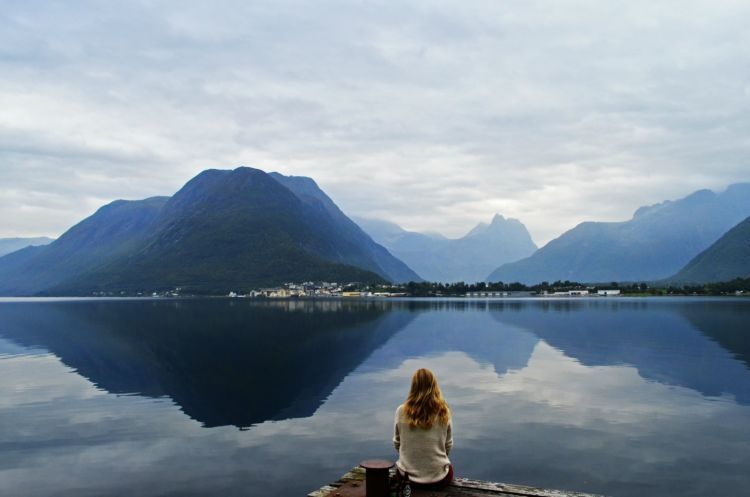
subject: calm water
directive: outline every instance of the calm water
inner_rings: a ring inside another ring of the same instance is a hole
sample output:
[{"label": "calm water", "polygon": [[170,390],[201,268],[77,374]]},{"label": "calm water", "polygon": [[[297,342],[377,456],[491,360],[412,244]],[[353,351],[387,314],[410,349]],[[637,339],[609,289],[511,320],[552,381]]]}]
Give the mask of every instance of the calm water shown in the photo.
[{"label": "calm water", "polygon": [[628,496],[747,495],[750,481],[750,299],[643,299],[540,301],[265,302],[219,299],[215,300],[138,300],[0,301],[0,496],[160,495],[268,495],[301,496],[338,476],[364,458],[395,456],[390,441],[394,408],[405,398],[413,370],[426,365],[437,373],[454,414],[455,449],[451,455],[460,476]]}]

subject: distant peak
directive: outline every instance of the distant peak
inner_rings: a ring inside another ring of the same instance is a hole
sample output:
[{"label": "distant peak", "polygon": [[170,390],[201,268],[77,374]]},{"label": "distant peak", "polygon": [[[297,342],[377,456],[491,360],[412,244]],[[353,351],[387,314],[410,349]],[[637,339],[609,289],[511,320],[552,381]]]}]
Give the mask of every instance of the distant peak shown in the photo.
[{"label": "distant peak", "polygon": [[504,216],[498,213],[496,213],[493,217],[491,222],[490,224],[500,223],[505,221],[506,219]]},{"label": "distant peak", "polygon": [[510,225],[518,225],[522,226],[522,223],[516,219],[512,218],[507,218],[500,214],[496,213],[489,224],[484,222],[479,223],[470,231],[465,236],[467,237],[485,233],[493,232],[498,229],[505,230]]},{"label": "distant peak", "polygon": [[708,199],[712,198],[716,196],[715,192],[709,189],[700,189],[685,197],[683,200],[701,200]]},{"label": "distant peak", "polygon": [[489,226],[499,227],[497,226],[507,226],[512,225],[523,226],[522,222],[516,218],[508,217],[507,218],[500,214],[495,214]]}]

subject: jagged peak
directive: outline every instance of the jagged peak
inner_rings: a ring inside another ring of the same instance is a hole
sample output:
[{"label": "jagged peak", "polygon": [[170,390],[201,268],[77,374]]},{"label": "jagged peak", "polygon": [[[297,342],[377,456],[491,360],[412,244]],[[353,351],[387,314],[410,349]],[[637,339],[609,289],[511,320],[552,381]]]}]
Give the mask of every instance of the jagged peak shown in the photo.
[{"label": "jagged peak", "polygon": [[496,213],[491,220],[490,223],[480,222],[464,236],[467,237],[478,235],[494,228],[503,228],[512,225],[525,227],[521,221],[517,219],[508,217],[509,218],[504,217],[502,214]]}]

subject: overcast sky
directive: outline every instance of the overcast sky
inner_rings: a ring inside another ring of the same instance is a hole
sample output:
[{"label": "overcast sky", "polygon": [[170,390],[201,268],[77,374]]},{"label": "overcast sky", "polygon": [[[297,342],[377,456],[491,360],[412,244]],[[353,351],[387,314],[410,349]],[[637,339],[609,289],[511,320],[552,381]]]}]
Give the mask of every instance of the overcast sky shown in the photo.
[{"label": "overcast sky", "polygon": [[584,220],[625,220],[638,206],[681,197],[699,188],[723,189],[730,183],[750,180],[750,5],[749,1],[469,1],[381,2],[279,1],[145,2],[0,0],[0,236],[57,235],[110,200],[171,194],[200,170],[247,165],[288,174],[312,176],[348,214],[392,220],[406,227],[458,236],[497,212],[522,220],[540,245]]}]

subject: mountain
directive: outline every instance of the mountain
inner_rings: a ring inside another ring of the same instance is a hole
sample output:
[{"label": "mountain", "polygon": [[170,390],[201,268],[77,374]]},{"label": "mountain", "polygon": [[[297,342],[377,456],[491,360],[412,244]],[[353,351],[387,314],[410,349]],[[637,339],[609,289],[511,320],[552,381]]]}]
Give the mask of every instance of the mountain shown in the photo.
[{"label": "mountain", "polygon": [[694,258],[681,270],[669,279],[670,282],[683,283],[703,283],[727,281],[737,278],[750,278],[750,216],[725,234],[713,244]]},{"label": "mountain", "polygon": [[351,264],[369,269],[382,275],[391,281],[397,282],[420,281],[421,277],[400,260],[395,257],[383,246],[377,243],[354,222],[341,211],[338,207],[318,186],[313,179],[307,177],[293,176],[285,176],[274,172],[269,175],[291,190],[299,198],[313,208],[324,211],[334,220],[334,228],[338,236],[352,244],[361,248],[361,254],[354,259],[345,261]]},{"label": "mountain", "polygon": [[54,240],[52,238],[44,237],[36,237],[34,238],[4,238],[0,239],[0,258],[2,256],[29,246],[39,246],[48,244]]},{"label": "mountain", "polygon": [[162,290],[178,287],[197,293],[220,293],[288,282],[313,280],[374,282],[389,279],[399,268],[401,276],[416,276],[368,238],[353,236],[343,214],[331,214],[334,205],[297,194],[283,184],[283,177],[270,175],[257,169],[243,167],[233,170],[207,170],[192,179],[172,197],[158,197],[137,201],[117,201],[103,207],[47,246],[28,248],[0,258],[0,294],[11,295],[47,294],[89,294],[94,291],[123,292]]},{"label": "mountain", "polygon": [[367,233],[427,280],[449,282],[461,281],[470,282],[483,281],[486,275],[500,264],[520,259],[533,253],[536,247],[524,225],[516,219],[507,219],[500,215],[495,215],[490,224],[480,223],[462,238],[450,239],[436,234],[412,232],[404,230],[398,225],[380,220],[359,218],[355,219]]},{"label": "mountain", "polygon": [[419,251],[431,250],[437,244],[442,244],[450,240],[440,234],[415,232],[405,230],[397,224],[378,219],[357,217],[353,217],[353,220],[376,241],[390,250],[396,250],[400,252]]},{"label": "mountain", "polygon": [[584,222],[551,241],[528,258],[501,266],[487,277],[487,281],[521,282],[529,285],[543,281],[570,280],[589,282],[632,281],[649,281],[662,279],[674,274],[699,253],[707,248],[732,227],[750,214],[750,183],[733,184],[723,192],[715,193],[709,190],[700,190],[682,199],[639,208],[630,220],[622,222]]},{"label": "mountain", "polygon": [[28,247],[0,258],[0,295],[31,295],[62,285],[84,273],[93,272],[106,263],[137,248],[146,236],[169,197],[154,197],[136,201],[118,200],[102,207],[89,217],[72,227],[56,240],[46,246]]}]

